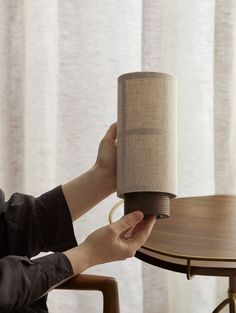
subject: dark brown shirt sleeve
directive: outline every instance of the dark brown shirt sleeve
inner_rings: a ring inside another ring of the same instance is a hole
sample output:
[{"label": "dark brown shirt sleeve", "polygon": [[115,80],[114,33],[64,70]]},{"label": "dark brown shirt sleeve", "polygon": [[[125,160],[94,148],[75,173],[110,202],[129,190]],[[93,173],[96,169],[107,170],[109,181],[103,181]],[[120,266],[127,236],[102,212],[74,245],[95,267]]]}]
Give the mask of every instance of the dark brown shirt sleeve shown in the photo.
[{"label": "dark brown shirt sleeve", "polygon": [[54,285],[73,275],[73,271],[70,263],[66,256],[62,253],[54,253],[43,257],[35,259],[32,261],[26,257],[18,256],[8,256],[0,259],[0,312],[29,312],[34,312],[28,308],[32,305]]},{"label": "dark brown shirt sleeve", "polygon": [[[53,286],[59,282],[73,275],[73,271],[70,263],[67,257],[61,252],[69,249],[77,245],[73,230],[72,222],[69,210],[61,186],[59,186],[35,199],[33,196],[15,193],[5,203],[4,194],[0,189],[0,312],[27,312],[23,309],[34,303],[46,292]],[[32,260],[29,259],[42,251],[52,251],[56,253]]]},{"label": "dark brown shirt sleeve", "polygon": [[66,200],[62,191],[62,187],[58,186],[36,198],[32,196],[18,193],[14,193],[7,202],[0,203],[2,207],[1,219],[3,220],[4,234],[3,233],[4,239],[3,246],[5,246],[5,255],[11,254],[20,255],[31,257],[36,255],[40,252],[48,252],[46,251],[61,252],[67,250],[77,245],[75,237],[70,212]]}]

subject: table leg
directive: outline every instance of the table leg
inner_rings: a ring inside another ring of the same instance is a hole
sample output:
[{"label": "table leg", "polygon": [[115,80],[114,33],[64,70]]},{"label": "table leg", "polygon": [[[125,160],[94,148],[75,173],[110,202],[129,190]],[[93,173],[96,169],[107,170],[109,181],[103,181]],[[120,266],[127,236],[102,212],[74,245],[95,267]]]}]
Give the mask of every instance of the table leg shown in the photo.
[{"label": "table leg", "polygon": [[231,276],[230,278],[229,276],[229,290],[228,292],[230,300],[230,313],[236,313],[236,278],[235,276]]},{"label": "table leg", "polygon": [[231,302],[230,300],[230,313],[235,313],[236,312],[235,308],[236,309],[235,303],[235,299],[234,298]]},{"label": "table leg", "polygon": [[[226,299],[219,304],[214,310],[212,313],[217,313],[221,311],[227,304],[230,304],[230,299],[228,298]],[[231,313],[231,311],[229,312]]]},{"label": "table leg", "polygon": [[228,298],[223,301],[217,306],[213,312],[213,313],[217,313],[221,311],[228,303],[229,305],[229,313],[236,313],[236,278],[235,276],[231,276],[230,278],[229,276],[229,283]]}]

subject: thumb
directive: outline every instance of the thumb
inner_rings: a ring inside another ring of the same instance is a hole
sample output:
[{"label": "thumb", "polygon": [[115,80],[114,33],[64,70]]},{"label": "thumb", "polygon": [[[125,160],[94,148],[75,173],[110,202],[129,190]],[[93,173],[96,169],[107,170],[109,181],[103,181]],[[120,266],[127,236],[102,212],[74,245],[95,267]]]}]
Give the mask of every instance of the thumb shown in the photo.
[{"label": "thumb", "polygon": [[118,231],[117,232],[121,233],[128,230],[133,227],[141,221],[143,221],[142,220],[144,216],[142,212],[140,211],[135,211],[133,212],[128,214],[124,216],[119,220],[117,222],[113,223],[114,228]]},{"label": "thumb", "polygon": [[110,140],[115,140],[117,136],[117,122],[113,122],[115,123],[111,124],[105,135],[105,138],[112,139]]}]

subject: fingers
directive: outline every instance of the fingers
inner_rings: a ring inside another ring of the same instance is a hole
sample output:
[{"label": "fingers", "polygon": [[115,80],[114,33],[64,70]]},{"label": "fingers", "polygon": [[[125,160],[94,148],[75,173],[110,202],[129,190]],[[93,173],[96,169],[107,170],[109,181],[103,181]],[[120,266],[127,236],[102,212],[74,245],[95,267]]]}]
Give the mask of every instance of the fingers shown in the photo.
[{"label": "fingers", "polygon": [[140,211],[135,211],[131,213],[124,216],[119,220],[116,222],[112,224],[116,231],[121,234],[122,233],[128,230],[136,225],[143,220],[143,213]]},{"label": "fingers", "polygon": [[117,122],[113,122],[115,123],[111,124],[105,135],[105,138],[110,138],[108,139],[116,140],[117,136]]},{"label": "fingers", "polygon": [[154,216],[150,216],[145,220],[141,221],[134,229],[132,232],[132,235],[129,240],[135,245],[139,247],[146,241],[150,234],[152,230],[156,220],[156,217]]}]

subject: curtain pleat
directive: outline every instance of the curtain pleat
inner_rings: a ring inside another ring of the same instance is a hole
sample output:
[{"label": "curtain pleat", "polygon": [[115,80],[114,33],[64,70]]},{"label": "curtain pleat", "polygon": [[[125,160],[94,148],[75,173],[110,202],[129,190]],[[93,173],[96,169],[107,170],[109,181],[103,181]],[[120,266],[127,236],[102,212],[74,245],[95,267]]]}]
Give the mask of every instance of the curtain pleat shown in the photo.
[{"label": "curtain pleat", "polygon": [[57,135],[58,83],[58,33],[57,0],[49,1],[38,1],[24,0],[24,33],[25,37],[24,46],[24,59],[25,63],[24,70],[24,102],[23,106],[24,110],[24,170],[25,177],[24,182],[26,190],[31,193],[41,192],[45,189],[45,185],[51,187],[55,182],[56,169]]},{"label": "curtain pleat", "polygon": [[235,32],[236,26],[236,2],[232,0],[221,1],[217,0],[215,8],[215,19],[214,72],[214,144],[215,166],[215,177],[216,193],[221,194],[236,194],[236,172],[235,137],[236,131],[235,114],[236,100],[235,96],[236,76],[235,72],[236,44],[236,36]]}]

